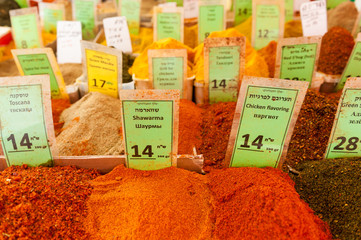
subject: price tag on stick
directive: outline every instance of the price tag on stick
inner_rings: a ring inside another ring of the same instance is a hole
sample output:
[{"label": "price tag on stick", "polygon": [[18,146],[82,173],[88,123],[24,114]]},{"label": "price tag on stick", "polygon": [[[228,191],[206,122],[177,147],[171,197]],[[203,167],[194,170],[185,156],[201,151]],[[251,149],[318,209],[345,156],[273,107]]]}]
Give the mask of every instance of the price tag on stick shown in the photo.
[{"label": "price tag on stick", "polygon": [[139,35],[140,23],[140,18],[141,0],[119,0],[120,17],[121,16],[122,16],[126,17],[130,33],[135,35]]},{"label": "price tag on stick", "polygon": [[357,157],[361,157],[361,138],[359,133],[361,132],[361,78],[349,78],[346,83],[344,87],[342,95],[340,99],[333,126],[325,155],[326,159],[340,158]]},{"label": "price tag on stick", "polygon": [[33,8],[28,8],[12,10],[9,11],[12,27],[12,35],[15,42],[16,48],[20,49],[33,48],[38,48],[43,47],[42,35],[41,34],[41,29],[38,12],[36,7],[31,7]]},{"label": "price tag on stick", "polygon": [[0,102],[1,106],[0,111],[0,139],[3,150],[8,166],[26,164],[30,166],[49,166],[53,165],[53,156],[57,154],[55,147],[55,138],[50,97],[50,83],[49,76],[45,75],[35,75],[33,76],[0,78]]},{"label": "price tag on stick", "polygon": [[278,39],[283,37],[285,16],[284,0],[253,0],[252,15],[252,46],[256,49],[260,49],[266,46],[269,42],[273,40],[278,41]]},{"label": "price tag on stick", "polygon": [[204,44],[204,71],[205,81],[204,94],[205,102],[213,103],[222,102],[237,101],[238,91],[240,87],[240,83],[245,71],[245,61],[246,41],[245,37],[240,37],[238,38],[206,38]]},{"label": "price tag on stick", "polygon": [[302,4],[300,10],[301,19],[303,32],[303,36],[316,36],[320,35],[323,36],[327,31],[327,17],[326,2],[323,0],[318,0],[320,1],[307,2]]},{"label": "price tag on stick", "polygon": [[95,91],[103,93],[116,98],[118,97],[118,89],[122,84],[122,52],[116,49],[109,48],[102,45],[90,42],[85,41],[81,41],[83,61],[83,71],[84,75],[88,82],[89,92]]},{"label": "price tag on stick", "polygon": [[235,17],[234,23],[235,25],[236,26],[247,20],[248,18],[252,16],[252,0],[234,0],[233,2]]},{"label": "price tag on stick", "polygon": [[64,21],[65,19],[65,5],[63,4],[41,2],[40,2],[39,3],[39,13],[41,21],[41,24],[44,30],[49,33],[55,34],[57,30],[57,22],[60,21]]},{"label": "price tag on stick", "polygon": [[73,19],[77,21],[80,21],[82,26],[82,36],[84,40],[91,40],[95,38],[96,34],[96,27],[95,23],[96,15],[96,7],[95,0],[74,0],[72,6]]},{"label": "price tag on stick", "polygon": [[287,81],[279,79],[260,78],[245,76],[242,81],[228,145],[226,154],[225,163],[225,167],[281,167],[286,156],[287,150],[298,115],[308,87],[308,82],[291,81]]},{"label": "price tag on stick", "polygon": [[57,21],[57,57],[58,63],[82,63],[81,56],[81,50],[80,41],[82,40],[82,36],[81,23],[78,21]]},{"label": "price tag on stick", "polygon": [[361,67],[360,69],[361,63],[361,33],[359,33],[357,38],[356,43],[350,56],[347,64],[343,72],[340,80],[336,86],[335,90],[337,91],[341,90],[344,86],[347,79],[351,77],[361,77]]},{"label": "price tag on stick", "polygon": [[21,75],[23,76],[34,75],[47,74],[50,76],[51,98],[69,98],[66,91],[66,87],[59,67],[52,49],[50,48],[39,48],[37,49],[17,49],[11,50],[14,57],[14,60]]},{"label": "price tag on stick", "polygon": [[179,90],[122,90],[120,93],[123,129],[123,139],[125,147],[126,161],[127,167],[142,170],[155,170],[178,165],[177,164],[178,134],[179,116]]},{"label": "price tag on stick", "polygon": [[314,37],[284,38],[280,39],[277,46],[277,53],[275,71],[275,78],[290,80],[301,81],[306,81],[310,83],[309,87],[311,87],[312,80],[315,76],[320,52],[321,41],[322,37],[320,36],[316,36]]},{"label": "price tag on stick", "polygon": [[176,89],[180,90],[180,94],[181,98],[187,99],[191,100],[192,96],[189,96],[186,82],[187,76],[187,64],[188,60],[187,55],[187,49],[148,49],[149,73],[149,79],[154,89]]},{"label": "price tag on stick", "polygon": [[112,46],[126,53],[132,53],[132,48],[130,35],[126,19],[125,17],[114,17],[110,18],[107,18],[103,19],[104,33],[105,33],[106,41],[108,46]]},{"label": "price tag on stick", "polygon": [[154,32],[154,42],[165,38],[172,38],[183,43],[184,41],[184,15],[183,8],[181,7],[170,8],[154,7],[154,13],[153,20],[154,28],[153,26]]},{"label": "price tag on stick", "polygon": [[226,11],[225,4],[224,0],[199,0],[199,6],[198,29],[198,39],[199,43],[203,43],[204,39],[208,37],[210,33],[217,31],[223,31],[226,27]]}]

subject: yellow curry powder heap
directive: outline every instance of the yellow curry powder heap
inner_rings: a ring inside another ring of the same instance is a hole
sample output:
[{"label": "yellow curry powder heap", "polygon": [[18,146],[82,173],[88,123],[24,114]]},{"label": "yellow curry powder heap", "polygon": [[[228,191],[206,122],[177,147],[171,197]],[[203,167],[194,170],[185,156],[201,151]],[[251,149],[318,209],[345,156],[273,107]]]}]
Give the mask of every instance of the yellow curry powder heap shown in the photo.
[{"label": "yellow curry powder heap", "polygon": [[[246,40],[246,58],[245,75],[251,76],[264,77],[269,77],[268,65],[267,64],[263,57],[260,56],[254,48],[253,48],[248,40]],[[196,82],[200,83],[204,83],[204,45],[202,42],[195,50],[195,56],[194,60],[195,64]],[[240,37],[245,36],[233,28],[231,28],[224,31],[216,32],[212,32],[209,36],[210,38],[221,37]]]},{"label": "yellow curry powder heap", "polygon": [[188,77],[190,77],[194,76],[193,70],[193,66],[194,52],[191,48],[174,39],[170,38],[166,38],[153,43],[144,50],[135,60],[132,67],[128,70],[131,75],[134,74],[136,78],[143,79],[148,79],[149,77],[148,64],[148,50],[151,49],[186,49],[188,54],[188,64],[187,73]]}]

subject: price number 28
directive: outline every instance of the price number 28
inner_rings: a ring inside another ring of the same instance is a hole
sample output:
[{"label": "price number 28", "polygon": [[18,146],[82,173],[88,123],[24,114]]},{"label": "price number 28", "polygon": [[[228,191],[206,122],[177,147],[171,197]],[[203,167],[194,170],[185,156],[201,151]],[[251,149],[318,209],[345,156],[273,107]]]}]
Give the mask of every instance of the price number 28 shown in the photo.
[{"label": "price number 28", "polygon": [[[338,150],[341,151],[345,149],[349,151],[352,151],[357,149],[357,143],[358,143],[360,139],[357,137],[352,137],[348,139],[348,141],[346,137],[339,137],[335,140],[341,140],[339,144],[334,147],[334,150]],[[347,142],[349,143],[344,147],[342,146]]]}]

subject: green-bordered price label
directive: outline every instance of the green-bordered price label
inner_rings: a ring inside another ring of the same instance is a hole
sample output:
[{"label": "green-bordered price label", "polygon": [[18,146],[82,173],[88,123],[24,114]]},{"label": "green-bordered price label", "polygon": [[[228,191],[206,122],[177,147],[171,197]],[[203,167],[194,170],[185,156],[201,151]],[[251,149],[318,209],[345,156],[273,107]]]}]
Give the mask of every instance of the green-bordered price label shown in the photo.
[{"label": "green-bordered price label", "polygon": [[357,157],[361,156],[361,137],[359,133],[361,132],[361,78],[350,78],[346,83],[339,103],[332,130],[325,156],[326,159],[341,158],[353,157]]},{"label": "green-bordered price label", "polygon": [[120,94],[123,125],[123,132],[125,147],[127,167],[142,170],[155,170],[177,165],[176,164],[178,137],[178,122],[179,100],[179,90],[122,90]]},{"label": "green-bordered price label", "polygon": [[121,88],[122,80],[122,52],[118,50],[109,48],[102,45],[85,41],[81,41],[83,61],[83,73],[85,73],[85,79],[87,79],[89,91],[92,92],[94,91],[103,93],[116,98],[118,97],[118,89]]},{"label": "green-bordered price label", "polygon": [[65,8],[64,4],[49,3],[41,2],[39,4],[39,13],[41,20],[42,25],[44,30],[49,33],[56,34],[57,30],[57,22],[60,21],[64,21],[65,19]]},{"label": "green-bordered price label", "polygon": [[154,20],[155,18],[154,25],[154,41],[156,41],[167,38],[172,38],[183,43],[184,39],[184,29],[183,31],[184,23],[184,17],[183,8],[179,7],[173,8],[168,8],[154,7]]},{"label": "green-bordered price label", "polygon": [[186,82],[187,72],[187,49],[160,49],[158,50],[148,50],[149,72],[149,79],[154,89],[176,89],[180,91],[181,98],[191,99],[193,97],[187,95],[187,86]]},{"label": "green-bordered price label", "polygon": [[43,43],[41,33],[41,29],[40,25],[38,12],[36,7],[31,7],[33,8],[28,8],[12,10],[9,11],[12,27],[12,35],[15,42],[16,48],[21,49],[34,48],[38,48],[43,47]]},{"label": "green-bordered price label", "polygon": [[349,0],[327,0],[327,10],[332,9],[336,7],[340,4],[344,2],[346,2]]},{"label": "green-bordered price label", "polygon": [[1,126],[0,131],[1,142],[4,154],[6,158],[8,166],[27,164],[30,166],[51,166],[53,162],[51,147],[54,143],[55,138],[52,122],[50,98],[49,77],[45,75],[40,76],[16,77],[0,78],[0,120]]},{"label": "green-bordered price label", "polygon": [[285,0],[285,22],[287,22],[291,20],[293,20],[294,10],[294,0]]},{"label": "green-bordered price label", "polygon": [[77,21],[80,21],[82,26],[82,36],[84,40],[90,40],[94,39],[96,35],[95,26],[95,21],[96,11],[95,4],[94,0],[74,0],[73,3],[73,19]]},{"label": "green-bordered price label", "polygon": [[273,40],[278,41],[279,38],[283,37],[284,27],[284,19],[285,15],[284,6],[284,0],[253,0],[252,25],[252,44],[255,49],[260,49],[266,46],[269,42]]},{"label": "green-bordered price label", "polygon": [[320,50],[321,41],[322,37],[318,36],[316,37],[306,37],[294,38],[280,39],[277,48],[276,66],[275,73],[275,78],[290,80],[301,81],[306,81],[310,83],[309,87],[311,87],[312,80],[315,76]]},{"label": "green-bordered price label", "polygon": [[361,62],[361,35],[360,33],[358,40],[355,45],[347,64],[344,70],[340,80],[336,86],[335,90],[338,91],[342,89],[345,85],[347,79],[351,77],[361,77],[361,70],[360,66]]},{"label": "green-bordered price label", "polygon": [[235,21],[235,25],[238,25],[245,21],[250,17],[252,16],[252,0],[234,0],[234,5],[233,5],[235,17],[234,23]]},{"label": "green-bordered price label", "polygon": [[276,79],[257,78],[245,76],[242,82],[229,142],[226,155],[226,165],[230,167],[280,167],[284,161],[289,143],[308,85],[306,82],[287,81]]},{"label": "green-bordered price label", "polygon": [[226,23],[225,6],[223,0],[214,0],[208,1],[204,0],[200,0],[199,4],[199,8],[198,31],[198,40],[200,44],[213,32],[218,31],[222,31],[225,29]]},{"label": "green-bordered price label", "polygon": [[34,75],[48,74],[50,76],[51,98],[68,98],[66,91],[66,87],[59,67],[52,49],[48,48],[40,48],[38,49],[22,49],[12,50],[15,62],[19,71],[21,75],[25,76]]},{"label": "green-bordered price label", "polygon": [[140,14],[141,0],[119,0],[120,7],[119,8],[121,12],[120,15],[126,17],[130,34],[137,35],[139,35],[140,23]]},{"label": "green-bordered price label", "polygon": [[237,101],[238,91],[240,86],[240,82],[245,70],[245,37],[240,38],[211,38],[205,39],[204,45],[205,59],[205,90],[204,94],[205,102],[212,103]]}]

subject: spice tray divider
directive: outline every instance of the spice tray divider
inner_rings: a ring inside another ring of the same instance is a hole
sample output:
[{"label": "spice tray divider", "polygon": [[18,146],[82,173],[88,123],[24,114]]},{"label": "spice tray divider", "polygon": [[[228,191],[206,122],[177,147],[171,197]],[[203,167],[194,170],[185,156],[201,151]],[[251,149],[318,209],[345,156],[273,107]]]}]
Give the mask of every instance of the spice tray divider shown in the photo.
[{"label": "spice tray divider", "polygon": [[[99,170],[99,172],[104,174],[109,172],[118,165],[125,165],[126,159],[125,155],[115,155],[113,156],[62,156],[54,157],[55,166],[65,166],[74,165],[78,167],[85,168],[91,168]],[[194,171],[200,173],[204,173],[202,169],[204,160],[203,155],[177,155],[177,167],[185,169],[190,171]],[[6,160],[4,156],[0,156],[0,171],[4,170],[7,166]]]}]

